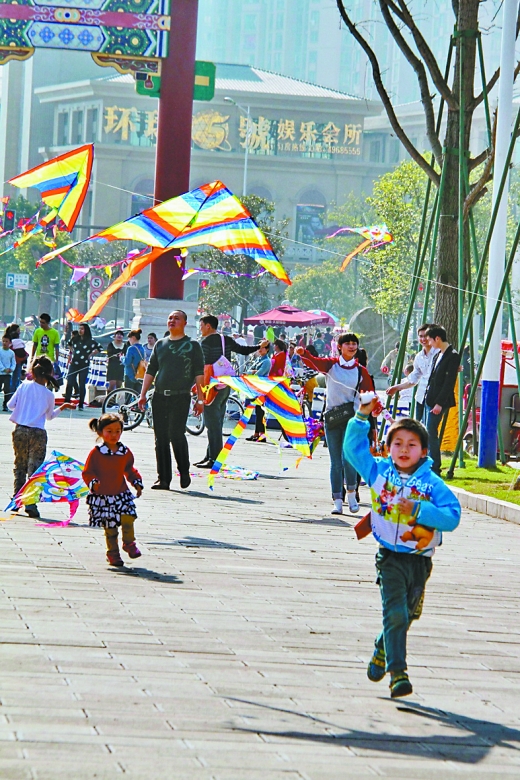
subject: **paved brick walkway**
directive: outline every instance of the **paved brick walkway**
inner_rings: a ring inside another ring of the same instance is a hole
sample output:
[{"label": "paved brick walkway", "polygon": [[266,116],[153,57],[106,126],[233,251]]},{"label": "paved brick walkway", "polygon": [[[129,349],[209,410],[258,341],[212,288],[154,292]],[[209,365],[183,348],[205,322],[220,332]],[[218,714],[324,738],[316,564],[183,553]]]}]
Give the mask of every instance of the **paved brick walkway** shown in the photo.
[{"label": "paved brick walkway", "polygon": [[[260,470],[258,482],[218,481],[213,495],[202,478],[194,478],[191,490],[155,494],[147,489],[139,502],[138,539],[144,557],[124,570],[111,570],[105,565],[102,532],[88,528],[83,506],[73,527],[42,528],[25,516],[0,522],[0,778],[49,780],[120,777],[162,780],[340,780],[376,776],[402,778],[520,778],[520,662],[518,526],[470,512],[437,553],[422,620],[412,628],[409,650],[410,672],[416,693],[407,699],[392,703],[385,682],[375,685],[366,680],[365,668],[380,620],[378,591],[374,583],[374,541],[356,542],[349,519],[329,516],[328,455],[321,447],[314,461],[280,474],[275,447],[239,442],[231,461]],[[93,442],[83,413],[49,424],[50,446],[83,459]],[[125,437],[149,486],[155,477],[152,433],[144,427]],[[0,418],[1,500],[7,503],[11,485],[10,424],[5,414]],[[204,453],[205,436],[189,439],[194,461]],[[44,513],[51,519],[63,519],[66,509],[55,505]],[[284,465],[295,465],[294,453],[284,452]]]}]

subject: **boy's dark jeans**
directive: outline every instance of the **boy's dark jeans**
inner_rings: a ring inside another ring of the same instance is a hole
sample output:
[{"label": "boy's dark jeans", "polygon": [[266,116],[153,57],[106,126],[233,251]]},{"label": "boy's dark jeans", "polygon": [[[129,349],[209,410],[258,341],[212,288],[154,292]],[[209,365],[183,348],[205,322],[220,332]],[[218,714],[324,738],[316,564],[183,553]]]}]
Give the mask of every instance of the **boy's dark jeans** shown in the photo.
[{"label": "boy's dark jeans", "polygon": [[403,671],[407,668],[406,659],[406,650],[407,632],[412,620],[420,616],[419,609],[425,586],[432,569],[432,558],[423,556],[403,553],[397,553],[387,549],[382,549],[376,555],[376,566],[382,601],[383,615],[383,630],[376,640],[376,647],[385,651],[387,672]]}]

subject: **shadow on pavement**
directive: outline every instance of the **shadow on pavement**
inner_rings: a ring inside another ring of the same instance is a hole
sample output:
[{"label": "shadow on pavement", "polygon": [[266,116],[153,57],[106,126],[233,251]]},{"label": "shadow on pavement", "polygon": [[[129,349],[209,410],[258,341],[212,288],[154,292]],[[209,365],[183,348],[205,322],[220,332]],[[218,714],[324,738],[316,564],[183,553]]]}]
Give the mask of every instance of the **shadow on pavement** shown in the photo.
[{"label": "shadow on pavement", "polygon": [[[303,718],[336,730],[334,734],[295,730],[272,730],[232,727],[233,731],[252,733],[268,736],[337,745],[409,756],[413,756],[444,761],[449,760],[465,764],[476,764],[483,760],[494,747],[520,752],[520,730],[489,721],[427,707],[415,702],[408,702],[404,705],[396,706],[399,711],[421,717],[444,728],[456,729],[462,732],[460,736],[449,734],[442,730],[437,734],[415,736],[411,734],[403,736],[392,733],[345,729],[341,726],[308,714],[231,697],[224,697],[231,700]],[[411,722],[410,731],[414,727]]]},{"label": "shadow on pavement", "polygon": [[166,542],[152,542],[147,545],[151,548],[155,546],[182,546],[190,548],[211,548],[235,550],[248,551],[252,550],[252,548],[236,545],[230,543],[222,542],[216,540],[187,536],[182,539]]},{"label": "shadow on pavement", "polygon": [[[307,518],[294,518],[281,516],[276,517],[277,522],[297,523],[301,523],[332,526],[337,527],[352,527],[352,523],[342,520],[338,517]],[[360,519],[355,516],[354,515],[354,519]]]},{"label": "shadow on pavement", "polygon": [[224,501],[237,502],[243,504],[263,505],[265,502],[239,497],[223,496],[215,495],[213,492],[207,493],[195,490],[173,490],[169,491],[182,495],[187,495],[194,496],[211,500]]},{"label": "shadow on pavement", "polygon": [[158,581],[167,584],[181,584],[184,582],[175,575],[166,574],[139,567],[127,568],[125,565],[124,567],[113,570],[115,574],[140,578],[153,581]]}]

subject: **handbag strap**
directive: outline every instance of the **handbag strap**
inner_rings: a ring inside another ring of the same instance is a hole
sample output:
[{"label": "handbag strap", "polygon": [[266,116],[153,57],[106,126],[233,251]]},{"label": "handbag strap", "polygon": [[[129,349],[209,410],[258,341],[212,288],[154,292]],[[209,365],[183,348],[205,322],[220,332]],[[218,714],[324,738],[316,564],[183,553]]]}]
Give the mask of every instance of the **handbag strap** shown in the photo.
[{"label": "handbag strap", "polygon": [[226,357],[225,352],[225,338],[223,334],[221,332],[220,336],[221,340],[222,354],[225,358]]}]

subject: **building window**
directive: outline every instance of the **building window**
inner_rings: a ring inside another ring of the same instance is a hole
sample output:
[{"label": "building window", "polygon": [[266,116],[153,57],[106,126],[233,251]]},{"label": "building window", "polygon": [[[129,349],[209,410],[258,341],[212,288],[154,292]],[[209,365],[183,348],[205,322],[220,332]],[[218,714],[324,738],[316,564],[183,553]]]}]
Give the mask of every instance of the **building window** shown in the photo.
[{"label": "building window", "polygon": [[382,145],[380,140],[375,140],[370,142],[369,153],[369,158],[370,162],[381,162],[381,155]]},{"label": "building window", "polygon": [[62,146],[69,145],[69,112],[60,112],[58,115],[58,122],[57,145]]},{"label": "building window", "polygon": [[98,139],[98,108],[92,108],[87,110],[86,123],[86,142],[96,142]]},{"label": "building window", "polygon": [[393,140],[389,142],[388,157],[388,163],[395,164],[399,162],[400,144],[399,140]]},{"label": "building window", "polygon": [[84,114],[82,110],[72,111],[72,131],[71,144],[78,145],[83,143],[83,120]]},{"label": "building window", "polygon": [[251,14],[246,14],[244,20],[244,30],[247,32],[252,32],[256,31],[256,20],[257,20],[256,16]]},{"label": "building window", "polygon": [[134,192],[131,202],[131,214],[134,215],[146,209],[153,207],[154,203],[154,181],[151,179],[143,179],[136,184],[133,188]]}]

